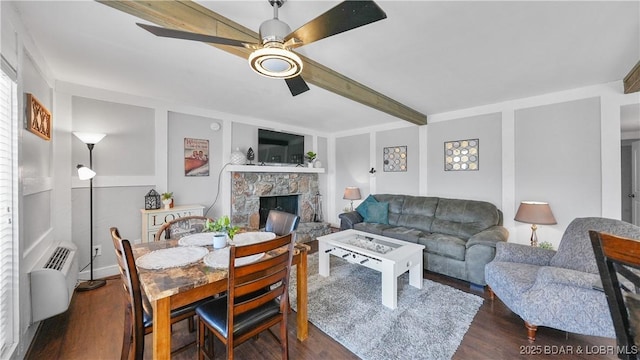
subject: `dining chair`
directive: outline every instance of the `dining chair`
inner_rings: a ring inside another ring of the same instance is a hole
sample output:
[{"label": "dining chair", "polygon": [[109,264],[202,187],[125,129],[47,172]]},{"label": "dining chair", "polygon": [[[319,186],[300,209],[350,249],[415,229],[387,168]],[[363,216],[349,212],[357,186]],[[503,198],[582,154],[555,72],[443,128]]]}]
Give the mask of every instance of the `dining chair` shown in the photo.
[{"label": "dining chair", "polygon": [[299,216],[289,213],[277,210],[270,210],[268,214],[265,226],[265,231],[272,232],[279,236],[285,235],[290,233],[294,234],[293,236],[295,240],[295,233],[298,226],[300,220]]},{"label": "dining chair", "polygon": [[[152,332],[153,318],[153,311],[150,303],[140,285],[139,277],[130,242],[120,237],[119,230],[115,227],[111,227],[110,231],[113,242],[124,290],[128,297],[127,303],[125,307],[125,324],[121,355],[122,360],[129,358],[131,348],[133,347],[134,351],[134,359],[142,359],[144,352],[144,336]],[[195,314],[195,307],[205,302],[205,300],[192,304],[171,311],[171,324],[188,318],[190,322],[190,328],[193,328],[193,317]],[[191,342],[175,350],[176,352],[183,350],[195,342]]]},{"label": "dining chair", "polygon": [[640,297],[638,293],[640,286],[640,240],[632,239],[601,232],[590,230],[589,233],[600,276],[611,314],[617,341],[617,351],[619,359],[636,359],[640,358],[638,351],[640,344]]},{"label": "dining chair", "polygon": [[[280,343],[283,360],[288,358],[288,338],[287,333],[289,276],[292,260],[294,244],[291,233],[268,241],[241,246],[231,246],[229,250],[228,290],[226,295],[196,307],[198,322],[198,360],[204,359],[204,354],[213,359],[213,341],[206,341],[205,328],[209,337],[213,334],[225,345],[227,359],[234,359],[234,347],[266,330]],[[264,256],[257,261],[246,264],[236,264],[237,259],[258,254],[267,253],[280,248],[285,250],[277,256]],[[272,333],[270,328],[279,323],[279,337]]]},{"label": "dining chair", "polygon": [[203,216],[187,216],[185,217],[180,217],[163,224],[163,226],[159,228],[154,237],[154,241],[158,241],[163,240],[163,232],[164,234],[164,239],[179,238],[195,233],[199,233],[204,230],[205,222],[208,220],[213,222],[213,219]]}]

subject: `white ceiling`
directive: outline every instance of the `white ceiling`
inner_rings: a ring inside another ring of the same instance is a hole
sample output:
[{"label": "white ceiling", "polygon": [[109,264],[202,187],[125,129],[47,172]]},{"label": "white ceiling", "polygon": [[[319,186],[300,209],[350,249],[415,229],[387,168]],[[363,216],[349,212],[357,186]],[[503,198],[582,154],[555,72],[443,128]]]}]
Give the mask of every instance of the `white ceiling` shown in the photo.
[{"label": "white ceiling", "polygon": [[[300,53],[427,115],[622,79],[640,58],[640,2],[574,1],[540,2],[377,1],[389,17],[384,20],[304,46]],[[136,26],[139,19],[99,3],[88,1],[21,1],[14,4],[33,39],[57,80],[191,105],[281,123],[294,128],[309,128],[326,134],[400,121],[396,118],[311,85],[311,91],[292,98],[284,81],[263,78],[251,71],[245,60],[202,43],[156,37]],[[255,1],[206,1],[200,3],[216,12],[256,31],[260,23],[273,15],[268,0]],[[295,29],[339,2],[290,0],[280,10],[280,18]]]}]

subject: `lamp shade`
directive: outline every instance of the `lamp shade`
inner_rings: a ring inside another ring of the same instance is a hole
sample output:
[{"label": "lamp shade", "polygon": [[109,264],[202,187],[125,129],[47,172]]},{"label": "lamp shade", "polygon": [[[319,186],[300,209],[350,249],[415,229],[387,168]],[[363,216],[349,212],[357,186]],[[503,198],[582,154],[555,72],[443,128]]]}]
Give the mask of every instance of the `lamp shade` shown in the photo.
[{"label": "lamp shade", "polygon": [[549,204],[545,202],[529,201],[522,201],[513,220],[526,223],[544,225],[549,225],[558,224],[550,208]]},{"label": "lamp shade", "polygon": [[91,169],[83,165],[79,164],[78,163],[77,168],[78,176],[80,180],[87,180],[91,179],[96,176],[96,172],[95,172]]},{"label": "lamp shade", "polygon": [[343,199],[350,200],[357,200],[361,199],[361,195],[358,187],[347,187],[345,190],[344,194]]},{"label": "lamp shade", "polygon": [[96,144],[102,140],[106,135],[107,134],[97,133],[77,132],[73,132],[74,135],[84,143],[87,144]]}]

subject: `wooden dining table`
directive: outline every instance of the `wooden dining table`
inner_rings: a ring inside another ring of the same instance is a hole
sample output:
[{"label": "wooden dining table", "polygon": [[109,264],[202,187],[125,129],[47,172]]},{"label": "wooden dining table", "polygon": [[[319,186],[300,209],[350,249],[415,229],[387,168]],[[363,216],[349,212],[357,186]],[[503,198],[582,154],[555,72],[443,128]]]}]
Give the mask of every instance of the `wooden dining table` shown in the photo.
[{"label": "wooden dining table", "polygon": [[[206,265],[202,259],[190,265],[152,270],[138,267],[140,283],[153,307],[153,359],[169,359],[171,355],[171,333],[170,314],[171,310],[181,307],[226,291],[228,284],[228,269],[213,268]],[[297,282],[297,338],[302,341],[308,337],[307,294],[307,254],[310,249],[308,245],[297,243],[294,249],[293,264],[297,266],[296,278]],[[136,259],[155,250],[166,249],[179,246],[178,240],[174,239],[163,241],[137,244],[132,246],[133,254]]]}]

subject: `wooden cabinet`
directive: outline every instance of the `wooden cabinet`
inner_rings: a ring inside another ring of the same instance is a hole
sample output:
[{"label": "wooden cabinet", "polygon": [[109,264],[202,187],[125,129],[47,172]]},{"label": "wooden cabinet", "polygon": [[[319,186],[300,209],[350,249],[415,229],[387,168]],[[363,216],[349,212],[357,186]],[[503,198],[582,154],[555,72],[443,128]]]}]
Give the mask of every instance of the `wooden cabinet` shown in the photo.
[{"label": "wooden cabinet", "polygon": [[178,206],[168,209],[163,208],[155,210],[149,210],[141,209],[142,219],[142,233],[141,242],[154,242],[154,237],[159,228],[165,223],[177,218],[187,216],[202,216],[203,212],[204,206],[200,205],[184,205],[182,206]]}]

